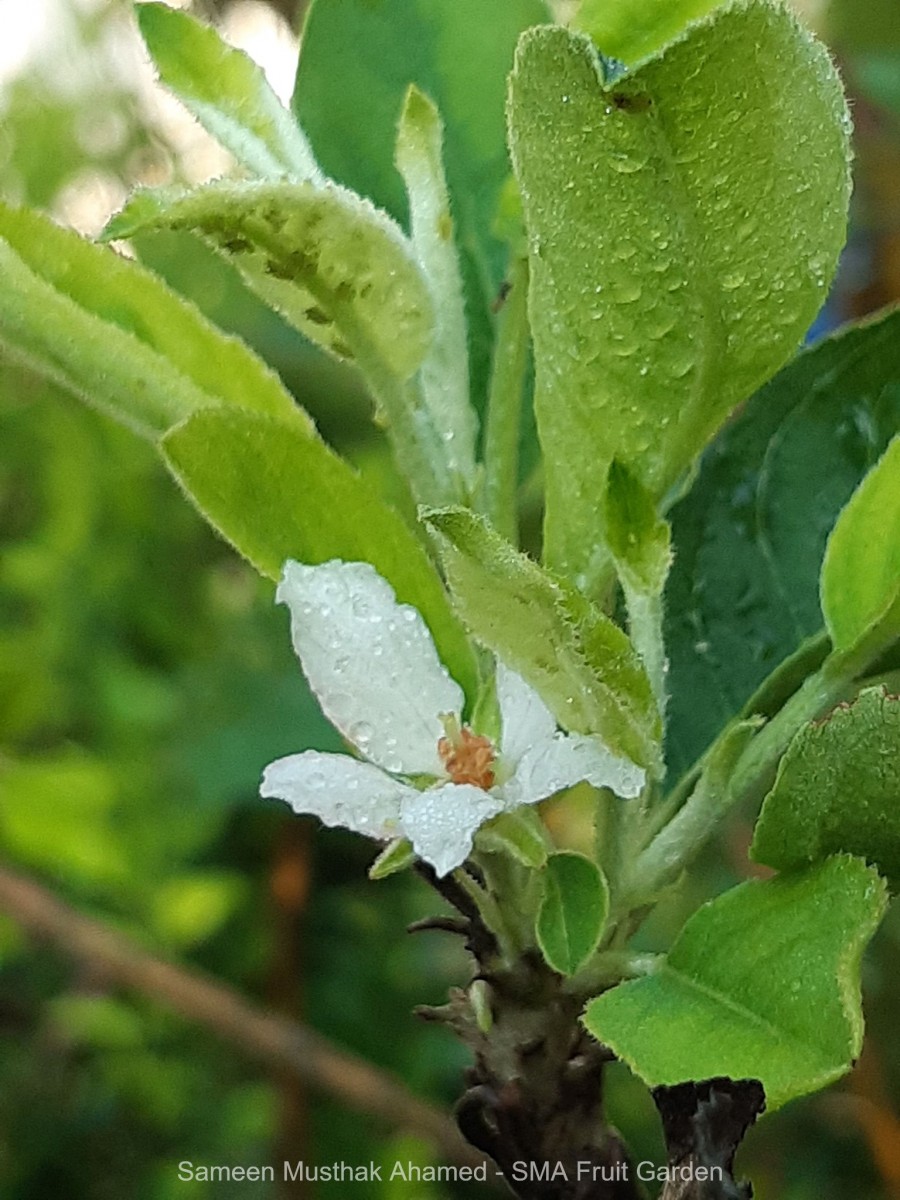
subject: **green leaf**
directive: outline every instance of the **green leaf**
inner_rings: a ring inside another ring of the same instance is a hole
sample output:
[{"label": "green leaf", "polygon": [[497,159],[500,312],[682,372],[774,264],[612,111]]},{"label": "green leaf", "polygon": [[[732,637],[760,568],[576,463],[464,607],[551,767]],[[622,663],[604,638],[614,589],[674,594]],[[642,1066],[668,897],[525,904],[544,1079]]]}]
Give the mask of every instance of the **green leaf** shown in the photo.
[{"label": "green leaf", "polygon": [[837,516],[864,474],[884,451],[900,424],[900,313],[895,312],[827,339],[800,356],[756,395],[713,445],[688,496],[671,511],[675,558],[666,593],[666,645],[669,657],[668,761],[676,774],[690,765],[777,666],[823,627],[819,598],[819,575],[826,541]]},{"label": "green leaf", "polygon": [[235,410],[211,409],[198,412],[163,438],[162,450],[170,469],[212,525],[265,576],[277,580],[288,557],[313,565],[336,558],[348,561],[368,561],[392,584],[399,600],[420,610],[433,635],[443,662],[470,697],[475,693],[475,672],[471,648],[451,610],[440,580],[421,543],[399,515],[384,503],[373,488],[319,439],[271,420]]},{"label": "green leaf", "polygon": [[404,234],[388,217],[357,196],[332,184],[246,182],[215,182],[192,190],[164,189],[137,192],[105,229],[106,239],[127,237],[151,229],[186,229],[203,234],[238,267],[250,287],[316,343],[339,357],[359,360],[363,369],[409,377],[422,362],[431,340],[434,313],[427,286]]},{"label": "green leaf", "polygon": [[900,436],[896,436],[881,459],[866,476],[840,515],[828,543],[823,564],[821,584],[822,606],[829,632],[837,650],[850,649],[900,598]]},{"label": "green leaf", "polygon": [[771,1111],[792,1098],[819,1089],[847,1072],[860,1050],[863,1030],[859,990],[860,957],[886,906],[885,887],[876,872],[857,859],[840,856],[796,875],[742,884],[702,908],[688,921],[662,967],[654,975],[618,986],[589,1003],[584,1024],[651,1087],[719,1076],[760,1079]]},{"label": "green leaf", "polygon": [[555,971],[565,975],[574,975],[596,950],[605,926],[609,908],[609,889],[603,874],[593,861],[575,852],[565,851],[553,854],[548,858],[544,872],[544,895],[536,922],[536,935],[543,957]]},{"label": "green leaf", "polygon": [[290,113],[281,104],[267,82],[263,71],[245,54],[227,45],[215,30],[162,3],[141,3],[135,7],[140,30],[164,84],[177,96],[199,122],[249,170],[261,176],[291,176],[297,179],[322,179],[307,140]]},{"label": "green leaf", "polygon": [[828,56],[786,9],[763,0],[749,0],[721,9],[663,52],[617,82],[607,82],[591,41],[558,27],[534,29],[521,37],[510,89],[510,145],[523,200],[531,254],[530,308],[537,370],[535,405],[546,467],[546,561],[589,587],[602,569],[595,507],[610,461],[617,457],[658,497],[682,475],[729,412],[791,356],[823,301],[844,239],[849,188],[848,117],[839,81]]},{"label": "green leaf", "polygon": [[512,547],[482,519],[463,509],[427,510],[422,518],[437,535],[442,559],[459,614],[474,636],[536,688],[562,727],[581,733],[600,735],[613,750],[631,757],[639,766],[654,766],[658,761],[659,718],[647,676],[626,634],[579,594]]},{"label": "green leaf", "polygon": [[328,175],[374,201],[403,223],[406,219],[406,197],[392,161],[397,125],[409,83],[413,83],[435,103],[446,123],[445,162],[465,285],[474,393],[479,402],[486,392],[493,319],[490,310],[506,266],[506,246],[491,230],[502,186],[509,173],[504,134],[504,91],[519,31],[547,18],[542,0],[509,0],[488,4],[479,0],[314,0],[305,22],[293,107]]},{"label": "green leaf", "polygon": [[688,23],[704,16],[720,5],[721,0],[583,0],[573,22],[574,27],[590,35],[603,54],[630,65],[660,50],[680,33]]},{"label": "green leaf", "polygon": [[476,849],[490,853],[506,853],[524,866],[538,870],[547,862],[549,841],[546,829],[534,807],[525,805],[500,815],[481,827],[476,836]]},{"label": "green leaf", "polygon": [[436,324],[434,337],[421,369],[422,393],[438,434],[446,446],[450,467],[472,492],[475,482],[475,443],[478,427],[470,401],[466,324],[459,264],[453,240],[453,224],[442,158],[443,130],[438,112],[429,99],[413,86],[408,92],[400,121],[396,151],[397,167],[403,177],[409,197],[412,246],[427,281],[433,299]]},{"label": "green leaf", "polygon": [[301,427],[312,427],[275,376],[241,341],[224,335],[202,317],[195,307],[168,290],[155,275],[108,249],[91,244],[34,212],[0,207],[0,345],[11,356],[83,400],[109,413],[144,436],[155,438],[196,409],[221,402],[272,414]]},{"label": "green leaf", "polygon": [[407,839],[399,838],[389,843],[379,854],[368,869],[368,877],[374,881],[386,878],[407,868],[413,864],[416,858],[412,845]]},{"label": "green leaf", "polygon": [[669,525],[659,515],[652,497],[630,470],[616,460],[610,466],[605,495],[604,520],[607,543],[616,565],[617,572],[629,591],[649,595],[662,593],[671,560]]},{"label": "green leaf", "polygon": [[851,705],[839,705],[826,720],[805,726],[797,735],[781,763],[775,783],[764,803],[750,852],[752,859],[782,870],[815,862],[838,852],[852,853],[873,862],[889,880],[893,891],[900,891],[900,699],[878,688],[865,689]]}]

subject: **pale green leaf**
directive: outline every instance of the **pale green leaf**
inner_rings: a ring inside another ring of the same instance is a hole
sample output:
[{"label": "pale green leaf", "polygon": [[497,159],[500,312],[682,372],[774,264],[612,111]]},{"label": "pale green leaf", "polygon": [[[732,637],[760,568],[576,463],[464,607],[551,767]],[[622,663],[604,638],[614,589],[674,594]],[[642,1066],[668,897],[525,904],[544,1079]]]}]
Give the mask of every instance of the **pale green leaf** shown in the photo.
[{"label": "pale green leaf", "polygon": [[369,878],[375,881],[381,880],[410,867],[415,862],[416,856],[410,841],[400,838],[389,843],[378,855],[369,868],[368,873]]},{"label": "pale green leaf", "polygon": [[470,402],[467,337],[462,285],[454,237],[454,228],[442,157],[443,129],[438,111],[429,99],[413,86],[408,92],[400,120],[395,161],[407,187],[410,211],[410,235],[412,246],[427,281],[434,305],[435,331],[429,352],[422,364],[420,378],[423,396],[438,434],[446,446],[449,468],[462,479],[470,493],[475,484],[475,443],[478,425]]},{"label": "pale green leaf", "polygon": [[472,650],[451,610],[440,580],[421,543],[399,515],[382,501],[375,489],[316,437],[285,426],[276,421],[233,410],[210,409],[197,413],[166,436],[161,447],[170,469],[212,525],[263,574],[277,581],[288,557],[313,565],[333,559],[370,562],[392,585],[399,601],[419,609],[433,635],[443,662],[470,697],[475,693]]},{"label": "pale green leaf", "polygon": [[558,27],[531,30],[520,39],[509,102],[511,152],[522,192],[531,256],[530,306],[537,374],[535,401],[546,475],[546,553],[549,562],[589,586],[602,568],[595,506],[613,457],[627,465],[654,496],[661,496],[685,471],[727,414],[792,355],[825,297],[844,238],[849,190],[848,117],[838,78],[827,54],[786,9],[763,0],[745,0],[722,9],[633,73],[608,84],[591,41]]},{"label": "pale green leaf", "polygon": [[198,408],[223,403],[272,414],[306,429],[312,427],[275,376],[243,343],[222,333],[204,319],[193,305],[178,297],[147,270],[103,247],[97,247],[35,212],[0,207],[0,343],[7,353],[88,403],[102,409],[145,436],[154,438]]},{"label": "pale green leaf", "polygon": [[827,545],[821,579],[822,608],[835,647],[840,650],[849,649],[900,600],[900,436],[896,436],[879,462],[866,476],[840,515]]},{"label": "pale green leaf", "polygon": [[852,853],[873,862],[890,881],[893,891],[900,889],[900,699],[878,688],[864,690],[851,705],[839,705],[826,720],[808,725],[798,733],[780,765],[776,781],[763,804],[750,853],[754,860],[782,870],[811,863],[839,852]]},{"label": "pale green leaf", "polygon": [[261,176],[291,176],[298,179],[322,179],[306,139],[290,112],[284,108],[270,87],[262,70],[245,54],[224,43],[215,30],[162,3],[141,3],[135,8],[140,31],[160,73],[161,81],[176,95],[201,124],[249,170]]},{"label": "pale green leaf", "polygon": [[573,25],[591,36],[602,53],[626,64],[631,65],[661,49],[685,28],[688,23],[704,16],[720,5],[721,0],[582,0]]},{"label": "pale green leaf", "polygon": [[216,182],[188,191],[172,189],[138,192],[105,230],[106,238],[121,238],[152,229],[186,229],[203,234],[238,267],[250,287],[316,343],[340,357],[358,360],[363,370],[407,378],[420,366],[432,338],[433,310],[426,283],[400,227],[366,201],[333,184],[246,182]]},{"label": "pale green leaf", "polygon": [[459,614],[474,636],[537,690],[564,729],[600,736],[615,752],[625,754],[644,768],[658,764],[660,722],[647,676],[629,639],[619,627],[575,591],[509,545],[482,519],[462,509],[428,510],[423,518],[438,537],[443,563]]},{"label": "pale green leaf", "polygon": [[492,853],[506,853],[524,866],[535,869],[541,868],[547,860],[549,843],[547,831],[534,807],[523,805],[509,812],[501,814],[481,827],[476,836],[475,844],[477,850]]},{"label": "pale green leaf", "polygon": [[605,878],[597,865],[585,856],[571,851],[564,851],[550,855],[544,869],[544,895],[536,920],[536,935],[543,957],[553,969],[564,975],[574,975],[596,949],[605,926],[609,908],[609,890]]},{"label": "pale green leaf", "polygon": [[717,1076],[760,1079],[770,1111],[792,1098],[819,1089],[847,1072],[859,1052],[863,1034],[859,974],[862,951],[881,919],[886,903],[885,885],[876,872],[857,859],[838,856],[799,874],[742,884],[700,909],[687,923],[663,965],[654,975],[616,987],[590,1002],[584,1019],[588,1029],[652,1087]]},{"label": "pale green leaf", "polygon": [[629,469],[616,460],[610,466],[605,494],[604,517],[606,541],[620,578],[629,591],[649,595],[661,595],[671,562],[669,525],[659,515],[653,498]]}]

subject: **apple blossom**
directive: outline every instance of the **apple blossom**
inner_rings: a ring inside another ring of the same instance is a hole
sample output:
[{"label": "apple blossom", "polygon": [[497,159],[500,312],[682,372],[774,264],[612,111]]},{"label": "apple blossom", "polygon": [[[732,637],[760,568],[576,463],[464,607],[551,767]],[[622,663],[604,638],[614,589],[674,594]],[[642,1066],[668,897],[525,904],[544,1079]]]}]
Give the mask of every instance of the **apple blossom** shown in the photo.
[{"label": "apple blossom", "polygon": [[367,563],[334,560],[314,567],[287,561],[275,598],[290,608],[293,643],[310,686],[327,717],[367,762],[346,755],[309,751],[279,759],[265,768],[260,794],[285,800],[294,810],[381,840],[407,837],[417,854],[443,875],[460,865],[470,852],[477,828],[499,813],[539,801],[581,781],[612,789],[622,797],[635,797],[644,785],[645,771],[611,751],[596,737],[558,732],[554,718],[536,692],[504,664],[497,663],[497,693],[501,730],[497,743],[462,724],[463,692],[441,663],[426,624],[415,607],[399,603],[389,583]]}]

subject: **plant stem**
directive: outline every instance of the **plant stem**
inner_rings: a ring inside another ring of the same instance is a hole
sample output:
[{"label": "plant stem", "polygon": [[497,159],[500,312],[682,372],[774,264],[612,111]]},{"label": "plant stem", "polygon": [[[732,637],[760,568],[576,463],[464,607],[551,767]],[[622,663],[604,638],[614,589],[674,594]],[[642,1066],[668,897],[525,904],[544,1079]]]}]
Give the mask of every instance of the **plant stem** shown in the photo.
[{"label": "plant stem", "polygon": [[655,592],[643,592],[629,586],[623,580],[623,584],[628,614],[629,633],[647,673],[660,715],[664,717],[666,705],[666,675],[667,667],[663,631],[663,609],[662,594]]},{"label": "plant stem", "polygon": [[[831,653],[752,738],[728,774],[727,782],[707,777],[707,772],[717,775],[715,764],[728,764],[728,746],[747,722],[740,717],[729,723],[691,771],[679,783],[662,808],[664,819],[661,823],[658,816],[645,837],[645,849],[636,865],[634,883],[646,896],[645,887],[660,887],[683,869],[707,839],[723,816],[736,805],[760,801],[778,763],[798,731],[809,722],[817,719],[838,703],[895,642],[900,628],[900,599],[852,647]],[[805,645],[791,661],[795,663],[816,661],[822,655],[820,638]],[[769,680],[744,709],[751,715],[755,706],[781,689],[769,687]],[[784,672],[784,665],[775,674],[780,685]]]},{"label": "plant stem", "polygon": [[511,264],[508,294],[500,314],[488,403],[485,439],[485,471],[484,494],[486,512],[494,527],[515,545],[518,541],[518,527],[516,497],[518,477],[518,455],[523,383],[528,359],[529,333],[527,313],[528,265],[526,257],[515,257]]}]

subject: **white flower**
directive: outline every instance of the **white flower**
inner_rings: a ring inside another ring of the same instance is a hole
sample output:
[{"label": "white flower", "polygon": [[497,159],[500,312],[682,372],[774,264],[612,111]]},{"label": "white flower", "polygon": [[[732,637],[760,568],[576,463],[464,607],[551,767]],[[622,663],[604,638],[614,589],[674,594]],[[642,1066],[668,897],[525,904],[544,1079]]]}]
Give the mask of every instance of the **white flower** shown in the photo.
[{"label": "white flower", "polygon": [[[465,861],[479,826],[503,811],[536,802],[580,781],[611,788],[623,797],[635,797],[644,785],[645,771],[615,755],[595,737],[557,733],[555,720],[537,694],[515,673],[498,664],[497,687],[501,724],[499,746],[460,725],[464,694],[441,663],[427,627],[416,608],[398,603],[390,585],[367,563],[334,561],[311,567],[288,561],[275,598],[290,608],[293,644],[309,683],[327,717],[368,762],[342,755],[309,751],[277,760],[264,771],[260,794],[285,800],[293,809],[380,840],[407,837],[416,852],[442,876]],[[433,776],[434,784],[422,791],[407,779]]]}]

